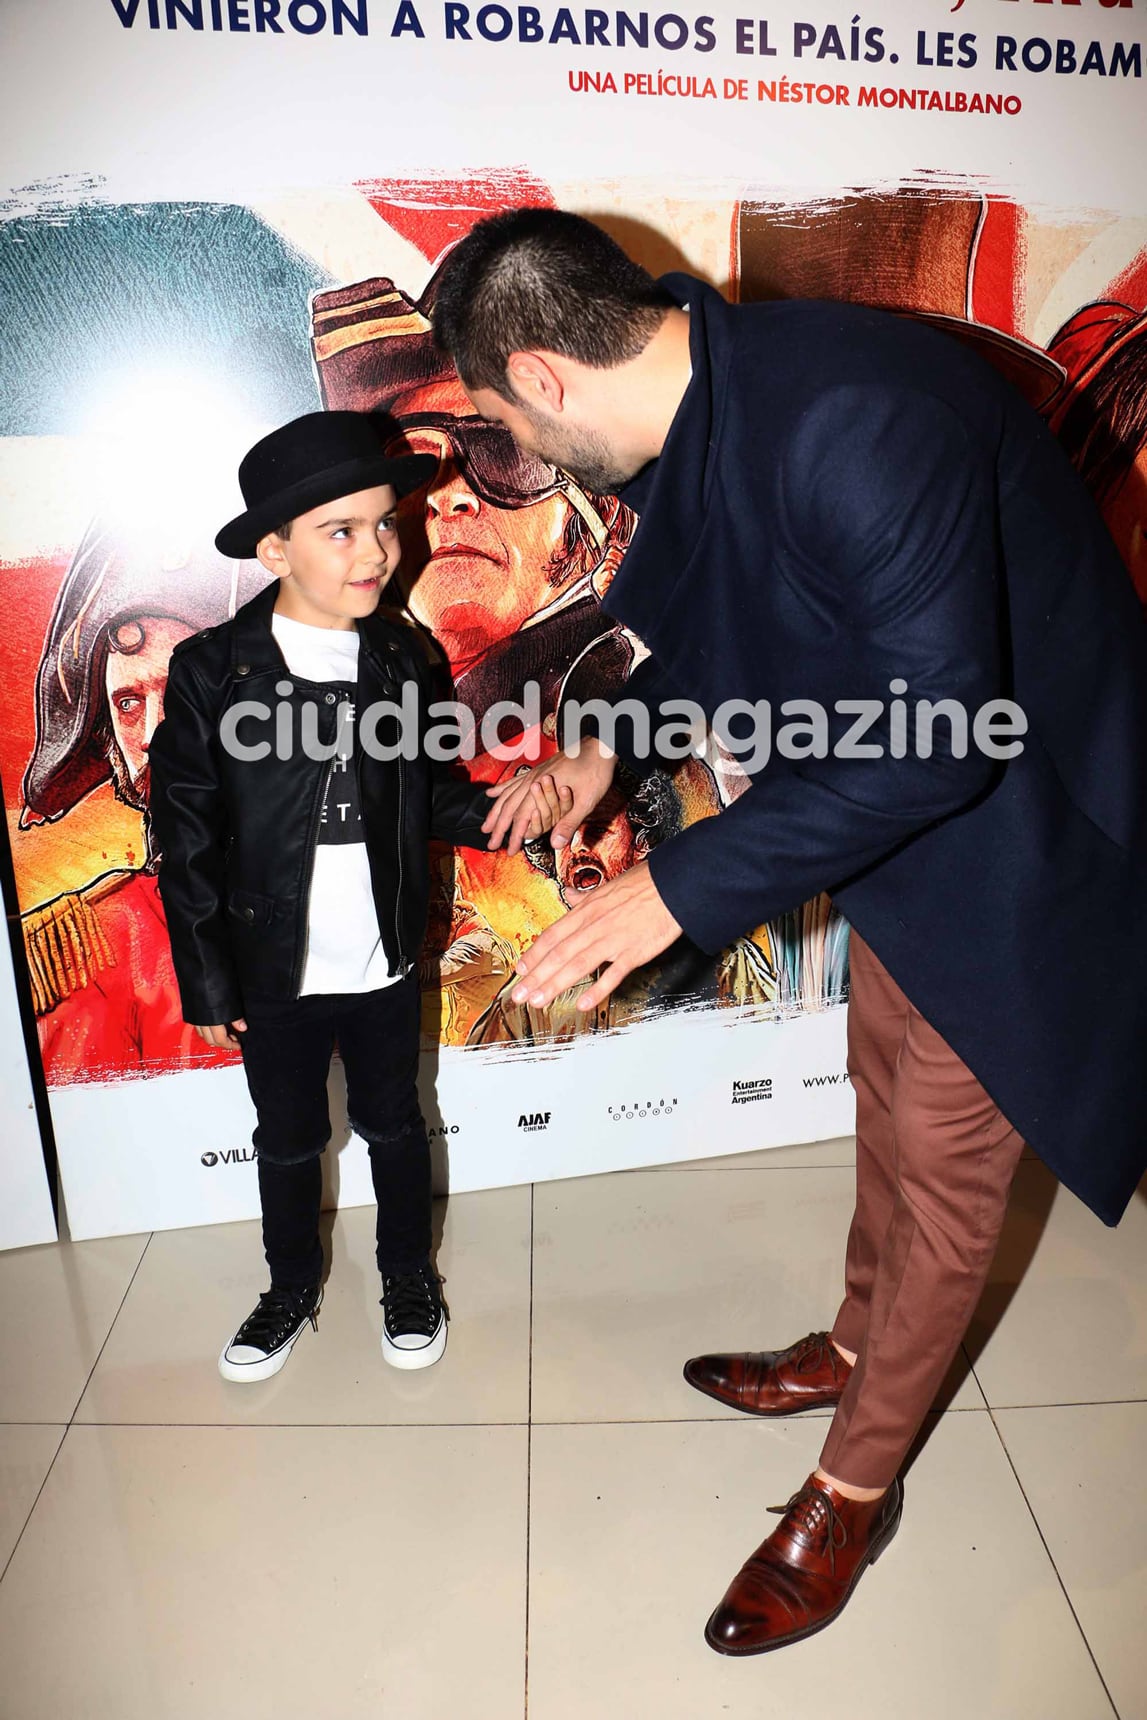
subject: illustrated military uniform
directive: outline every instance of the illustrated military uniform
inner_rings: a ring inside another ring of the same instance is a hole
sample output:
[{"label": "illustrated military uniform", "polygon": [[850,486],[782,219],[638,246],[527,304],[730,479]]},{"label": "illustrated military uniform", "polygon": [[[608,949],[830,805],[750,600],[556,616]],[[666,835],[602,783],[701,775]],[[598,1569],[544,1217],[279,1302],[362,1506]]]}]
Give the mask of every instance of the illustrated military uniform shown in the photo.
[{"label": "illustrated military uniform", "polygon": [[[140,868],[115,868],[24,912],[21,925],[45,1074],[50,1085],[98,1081],[197,1064],[233,1061],[235,1055],[211,1050],[182,1019],[146,817],[143,813],[145,861]],[[111,734],[103,682],[111,635],[143,615],[170,617],[196,630],[222,620],[267,580],[257,564],[231,562],[187,544],[151,542],[128,549],[115,528],[98,520],[89,526],[62,581],[44,643],[36,679],[36,741],[23,781],[22,830],[53,825],[114,776],[108,750]]]}]

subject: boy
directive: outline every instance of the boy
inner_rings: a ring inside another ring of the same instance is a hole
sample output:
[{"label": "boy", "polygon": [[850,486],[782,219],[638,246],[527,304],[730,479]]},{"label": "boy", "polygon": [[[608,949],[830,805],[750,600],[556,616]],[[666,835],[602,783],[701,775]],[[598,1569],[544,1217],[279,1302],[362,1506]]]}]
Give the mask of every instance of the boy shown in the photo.
[{"label": "boy", "polygon": [[[229,558],[257,556],[273,581],[228,622],[183,642],[172,654],[163,718],[150,747],[153,818],[162,856],[159,879],[185,1017],[209,1045],[240,1047],[257,1121],[254,1137],[270,1289],[225,1345],[218,1364],[224,1379],[253,1382],[278,1373],[321,1303],[321,1156],[330,1133],[326,1081],[335,1043],[346,1069],[349,1120],[368,1145],[377,1205],[377,1258],[383,1284],[383,1355],[396,1368],[426,1368],[444,1354],[447,1319],[432,1263],[430,1150],[416,1090],[419,1047],[418,955],[427,922],[429,837],[485,848],[486,794],[404,745],[398,712],[405,682],[416,683],[422,737],[429,672],[417,635],[377,613],[380,596],[399,563],[396,499],[428,482],[437,468],[433,456],[387,457],[371,419],[353,412],[317,412],[298,419],[256,443],[238,469],[246,511],[219,531],[216,547]],[[550,828],[559,803],[539,798],[538,828]]]}]

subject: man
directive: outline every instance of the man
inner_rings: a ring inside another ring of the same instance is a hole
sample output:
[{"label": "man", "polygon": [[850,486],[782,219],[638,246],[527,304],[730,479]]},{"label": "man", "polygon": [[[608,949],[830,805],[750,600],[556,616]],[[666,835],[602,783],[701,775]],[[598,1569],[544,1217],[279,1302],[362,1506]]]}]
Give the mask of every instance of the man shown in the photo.
[{"label": "man", "polygon": [[[810,1635],[832,1621],[899,1526],[900,1467],[964,1334],[990,1265],[1023,1139],[1108,1223],[1117,1222],[1145,1166],[1147,1100],[1137,1075],[1147,1018],[1140,976],[1147,953],[1147,636],[1126,574],[1084,488],[1041,421],[1004,380],[946,334],[858,306],[797,302],[733,307],[687,275],[654,282],[592,224],[557,211],[522,210],[479,224],[446,262],[434,322],[476,409],[598,490],[618,489],[642,521],[604,604],[651,649],[625,690],[655,710],[668,696],[692,698],[710,720],[727,699],[821,711],[826,743],[773,756],[731,808],[667,841],[649,859],[593,893],[523,956],[518,996],[537,1006],[594,972],[578,1007],[593,1010],[635,965],[653,960],[683,930],[707,950],[826,888],[853,926],[848,1064],[857,1093],[857,1204],[845,1263],[845,1300],[833,1328],[780,1352],[694,1358],[686,1377],[719,1400],[762,1416],[835,1405],[821,1461],[710,1617],[706,1639],[721,1653],[756,1654]],[[576,798],[552,837],[560,845],[607,789],[615,761],[599,739],[586,738],[575,758],[550,766]],[[958,724],[1006,695],[1023,709],[1004,750],[981,727],[975,746],[960,746]],[[897,698],[910,690],[914,702],[948,700],[949,725],[906,747]],[[488,824],[513,849],[529,814],[530,782],[507,785]],[[846,743],[858,698],[868,702],[867,754]],[[1088,926],[1087,940],[1050,942],[1065,919]]]},{"label": "man", "polygon": [[91,1082],[221,1060],[183,1022],[156,875],[148,811],[150,741],[162,717],[170,654],[175,645],[211,621],[221,620],[266,580],[248,564],[229,563],[163,530],[133,536],[131,529],[97,521],[89,527],[64,578],[46,637],[36,680],[36,745],[24,777],[22,826],[52,826],[109,780],[117,800],[143,816],[143,865],[112,869],[24,914],[22,924],[46,1079],[53,1085]]}]

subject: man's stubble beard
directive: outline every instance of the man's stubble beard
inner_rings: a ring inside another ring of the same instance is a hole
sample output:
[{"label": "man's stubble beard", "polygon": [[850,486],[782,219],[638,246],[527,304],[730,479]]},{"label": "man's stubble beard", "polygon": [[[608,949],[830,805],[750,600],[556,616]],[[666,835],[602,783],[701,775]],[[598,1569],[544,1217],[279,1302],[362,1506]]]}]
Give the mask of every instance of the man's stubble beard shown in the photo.
[{"label": "man's stubble beard", "polygon": [[637,474],[622,469],[618,466],[616,457],[603,438],[594,433],[580,433],[571,439],[569,447],[556,462],[569,473],[583,488],[600,494],[615,495]]},{"label": "man's stubble beard", "polygon": [[600,431],[572,427],[559,435],[552,424],[519,399],[515,401],[538,433],[537,453],[550,463],[566,471],[582,488],[602,494],[615,495],[636,475],[637,468],[630,470],[621,468],[616,454]]}]

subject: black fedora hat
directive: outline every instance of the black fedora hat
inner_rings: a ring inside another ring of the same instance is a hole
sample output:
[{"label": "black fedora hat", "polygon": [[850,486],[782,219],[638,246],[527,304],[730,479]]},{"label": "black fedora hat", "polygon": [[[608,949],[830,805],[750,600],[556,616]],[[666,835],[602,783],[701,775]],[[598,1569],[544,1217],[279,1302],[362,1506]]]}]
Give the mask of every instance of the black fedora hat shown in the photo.
[{"label": "black fedora hat", "polygon": [[301,416],[264,437],[246,454],[239,467],[239,482],[247,510],[224,526],[214,541],[223,556],[240,559],[253,556],[260,539],[286,522],[325,503],[376,485],[391,485],[400,497],[432,479],[439,465],[434,455],[386,455],[380,425],[366,413],[350,411],[319,411]]}]

